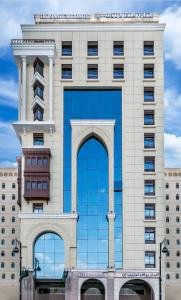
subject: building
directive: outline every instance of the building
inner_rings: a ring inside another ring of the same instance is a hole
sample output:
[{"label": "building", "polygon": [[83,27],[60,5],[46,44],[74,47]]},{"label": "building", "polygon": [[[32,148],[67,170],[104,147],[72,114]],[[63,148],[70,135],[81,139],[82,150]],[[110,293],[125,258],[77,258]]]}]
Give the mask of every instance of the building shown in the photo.
[{"label": "building", "polygon": [[167,246],[169,250],[169,254],[166,258],[166,300],[175,300],[180,299],[181,289],[181,270],[180,272],[181,262],[180,258],[181,252],[180,244],[181,242],[180,238],[181,226],[181,216],[180,212],[181,208],[180,204],[181,196],[181,169],[177,168],[165,168],[165,198],[166,204],[165,208],[166,212],[166,219],[165,217],[166,225],[166,230]]},{"label": "building", "polygon": [[19,211],[19,206],[17,203],[18,192],[17,185],[17,168],[0,168],[0,232],[0,300],[16,300],[20,298],[18,297],[19,291],[19,255],[15,255],[12,250],[13,250],[15,243],[15,238],[19,239],[20,233],[20,227],[18,215]]},{"label": "building", "polygon": [[[159,300],[159,244],[164,240],[164,212],[165,208],[164,195],[163,130],[163,32],[166,25],[159,23],[159,14],[102,14],[88,15],[35,15],[35,25],[21,25],[23,39],[12,40],[12,48],[19,72],[19,120],[13,124],[16,132],[22,144],[21,209],[20,217],[21,221],[22,267],[28,271],[22,283],[22,291],[23,299],[37,299],[44,299],[47,294],[54,299],[134,299],[139,295],[144,299]],[[164,297],[164,281],[162,291]]]}]

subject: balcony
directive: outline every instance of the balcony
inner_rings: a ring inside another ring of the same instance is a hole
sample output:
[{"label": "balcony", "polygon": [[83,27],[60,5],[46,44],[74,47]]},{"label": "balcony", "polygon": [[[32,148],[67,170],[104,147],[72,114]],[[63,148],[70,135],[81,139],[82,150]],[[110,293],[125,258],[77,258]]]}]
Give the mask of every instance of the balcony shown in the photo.
[{"label": "balcony", "polygon": [[23,152],[25,158],[24,177],[25,182],[24,183],[24,197],[27,201],[32,200],[44,200],[49,201],[50,197],[49,187],[50,175],[50,155],[51,157],[50,149],[46,148],[25,148],[24,147]]}]

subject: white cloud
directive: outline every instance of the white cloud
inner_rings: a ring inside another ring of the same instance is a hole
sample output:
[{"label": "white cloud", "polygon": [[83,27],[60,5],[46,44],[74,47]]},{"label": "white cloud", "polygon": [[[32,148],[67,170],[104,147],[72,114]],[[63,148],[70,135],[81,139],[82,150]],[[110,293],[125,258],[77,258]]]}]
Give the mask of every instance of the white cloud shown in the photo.
[{"label": "white cloud", "polygon": [[180,132],[180,125],[181,107],[181,93],[180,95],[174,87],[173,88],[167,89],[166,88],[165,95],[165,126],[166,132],[173,132],[177,133]]},{"label": "white cloud", "polygon": [[2,161],[4,162],[0,162],[0,168],[16,168],[17,167],[17,163],[16,162],[6,161]]},{"label": "white cloud", "polygon": [[17,107],[18,89],[17,83],[12,79],[8,79],[6,80],[0,79],[0,105],[3,104],[13,107]]},{"label": "white cloud", "polygon": [[177,136],[173,134],[171,134],[165,133],[165,166],[168,167],[181,167],[181,136]]},{"label": "white cloud", "polygon": [[2,166],[3,164],[7,165],[11,163],[11,164],[15,162],[17,156],[21,155],[20,144],[18,139],[11,125],[7,122],[0,122],[0,165]]},{"label": "white cloud", "polygon": [[21,38],[21,31],[20,24],[34,23],[33,18],[33,14],[38,13],[88,13],[110,11],[108,12],[120,11],[118,12],[128,11],[132,11],[137,10],[137,5],[136,1],[130,0],[126,1],[122,0],[98,0],[66,0],[29,0],[25,1],[19,0],[8,0],[4,1],[0,1],[0,26],[1,30],[0,41],[0,47],[6,47],[9,45],[12,38]]},{"label": "white cloud", "polygon": [[160,18],[161,22],[166,23],[165,36],[165,41],[166,59],[171,61],[175,64],[178,69],[181,69],[181,50],[180,52],[181,46],[181,29],[180,31],[181,25],[181,7],[174,5],[170,7],[169,7],[161,14]]}]

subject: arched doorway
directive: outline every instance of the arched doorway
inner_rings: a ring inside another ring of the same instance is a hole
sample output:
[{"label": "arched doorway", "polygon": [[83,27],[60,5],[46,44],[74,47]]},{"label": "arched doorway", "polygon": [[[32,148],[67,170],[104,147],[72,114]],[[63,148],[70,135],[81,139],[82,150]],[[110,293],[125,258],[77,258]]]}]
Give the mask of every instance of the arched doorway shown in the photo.
[{"label": "arched doorway", "polygon": [[35,296],[35,300],[65,300],[65,286],[64,282],[62,278],[64,273],[64,242],[62,238],[57,234],[53,232],[45,232],[39,235],[34,244],[34,264]]},{"label": "arched doorway", "polygon": [[120,290],[119,296],[119,300],[154,300],[154,294],[152,289],[149,284],[142,280],[140,280],[134,279],[136,280],[131,280],[125,283]]},{"label": "arched doorway", "polygon": [[100,281],[96,279],[88,279],[82,284],[81,291],[81,300],[105,300],[105,290],[104,286],[101,281]]}]

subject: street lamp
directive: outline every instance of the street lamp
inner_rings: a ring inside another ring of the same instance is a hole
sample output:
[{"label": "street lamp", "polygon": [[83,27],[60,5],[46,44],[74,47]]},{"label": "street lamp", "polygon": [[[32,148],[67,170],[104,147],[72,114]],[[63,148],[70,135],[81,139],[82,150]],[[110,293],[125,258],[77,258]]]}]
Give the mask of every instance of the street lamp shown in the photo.
[{"label": "street lamp", "polygon": [[20,258],[20,262],[19,275],[20,276],[19,279],[20,284],[19,285],[19,299],[21,300],[22,298],[22,293],[21,295],[22,289],[21,275],[22,265],[22,249],[21,242],[19,240],[15,239],[16,244],[15,245],[13,249],[12,253],[17,254],[19,253]]},{"label": "street lamp", "polygon": [[160,274],[159,279],[159,299],[162,300],[162,276],[161,272],[162,268],[161,262],[162,264],[162,253],[168,255],[169,253],[168,248],[166,246],[166,239],[165,239],[161,242],[160,243],[160,249],[159,264],[159,276]]},{"label": "street lamp", "polygon": [[41,269],[39,265],[39,261],[35,256],[34,265],[35,279],[36,279],[37,270],[39,273],[41,270]]}]

